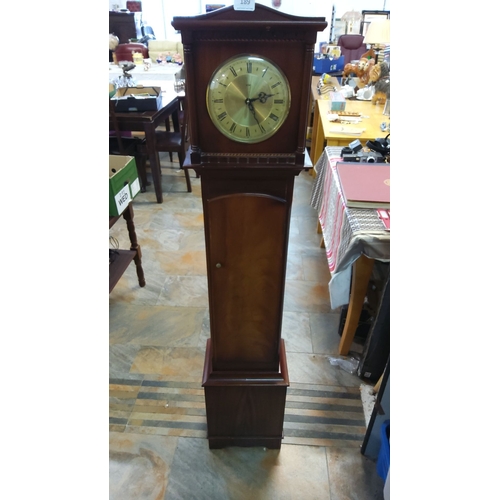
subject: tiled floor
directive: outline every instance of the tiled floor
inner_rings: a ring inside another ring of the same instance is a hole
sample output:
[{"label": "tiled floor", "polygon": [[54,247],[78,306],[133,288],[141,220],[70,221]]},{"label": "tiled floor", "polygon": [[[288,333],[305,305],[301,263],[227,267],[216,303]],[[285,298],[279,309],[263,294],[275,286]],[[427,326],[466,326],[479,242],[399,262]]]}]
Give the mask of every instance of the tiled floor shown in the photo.
[{"label": "tiled floor", "polygon": [[[303,171],[296,180],[291,222],[282,336],[285,340],[291,385],[287,393],[283,443],[280,451],[260,448],[230,448],[209,451],[206,436],[205,404],[201,382],[205,345],[209,330],[205,253],[200,181],[191,172],[193,192],[187,194],[183,173],[166,156],[162,158],[164,203],[157,205],[152,186],[134,200],[136,231],[142,251],[146,287],[139,288],[133,263],[109,296],[110,371],[110,500],[291,499],[382,500],[383,481],[377,476],[375,463],[359,453],[366,428],[360,393],[361,379],[331,364],[328,357],[338,355],[338,335],[339,311],[330,310],[328,294],[329,273],[324,249],[320,248],[316,214],[309,204],[313,178]],[[120,220],[109,233],[126,249],[128,238],[124,221]]]}]

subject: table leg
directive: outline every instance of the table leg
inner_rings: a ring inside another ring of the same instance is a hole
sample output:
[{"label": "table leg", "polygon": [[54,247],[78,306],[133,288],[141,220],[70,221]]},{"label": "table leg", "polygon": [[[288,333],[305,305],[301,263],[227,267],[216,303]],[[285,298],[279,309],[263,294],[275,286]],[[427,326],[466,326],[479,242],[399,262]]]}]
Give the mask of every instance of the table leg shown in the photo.
[{"label": "table leg", "polygon": [[343,356],[347,356],[358,326],[361,313],[369,282],[372,272],[374,264],[374,259],[369,258],[362,254],[353,265],[353,272],[350,296],[347,315],[339,346],[339,354]]},{"label": "table leg", "polygon": [[136,266],[136,270],[140,287],[144,287],[146,283],[142,266],[142,258],[141,249],[138,243],[136,234],[135,230],[135,226],[133,221],[134,215],[132,204],[130,203],[123,213],[123,216],[126,221],[127,228],[131,245],[130,251],[131,250],[137,251],[134,261]]},{"label": "table leg", "polygon": [[171,117],[174,130],[174,131],[179,132],[180,130],[179,117],[178,113],[178,109],[177,109],[172,113]]},{"label": "table leg", "polygon": [[[318,220],[317,227],[317,232],[318,234],[322,234],[322,230],[320,222]],[[324,237],[322,236],[320,244],[320,248],[325,248],[325,246]]]},{"label": "table leg", "polygon": [[153,123],[146,125],[145,128],[145,132],[147,148],[149,153],[149,157],[150,167],[152,175],[157,201],[158,203],[162,203],[163,199],[161,181],[161,175],[159,154],[156,150],[156,146],[155,127]]},{"label": "table leg", "polygon": [[[320,114],[319,109],[315,109],[313,121],[313,127],[311,141],[311,159],[314,166],[319,159],[324,149],[324,143],[325,139],[323,127],[321,122],[321,118]],[[316,105],[317,108],[317,102]]]}]

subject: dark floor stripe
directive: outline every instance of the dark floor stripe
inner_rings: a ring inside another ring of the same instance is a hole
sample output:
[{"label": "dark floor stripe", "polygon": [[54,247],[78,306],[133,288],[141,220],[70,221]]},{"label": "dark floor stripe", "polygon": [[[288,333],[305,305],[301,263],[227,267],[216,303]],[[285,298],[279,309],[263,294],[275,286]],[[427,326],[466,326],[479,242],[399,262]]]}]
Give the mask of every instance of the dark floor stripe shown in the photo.
[{"label": "dark floor stripe", "polygon": [[179,428],[193,430],[207,430],[206,423],[185,422],[179,421],[174,421],[152,420],[142,420],[142,424],[141,427],[152,427],[175,428]]},{"label": "dark floor stripe", "polygon": [[153,387],[161,387],[182,388],[187,388],[202,389],[201,383],[187,382],[181,382],[163,381],[143,380],[142,385],[146,387],[146,386]]},{"label": "dark floor stripe", "polygon": [[358,406],[327,404],[317,403],[303,402],[287,401],[285,408],[294,409],[305,409],[325,411],[339,411],[350,412],[363,413],[362,405]]},{"label": "dark floor stripe", "polygon": [[318,431],[295,429],[287,429],[285,427],[283,433],[284,437],[297,437],[313,439],[345,440],[357,441],[361,442],[363,438],[359,435],[343,433],[339,433]]},{"label": "dark floor stripe", "polygon": [[138,392],[137,399],[162,400],[181,401],[204,402],[205,400],[203,395],[180,394],[170,393],[160,393]]},{"label": "dark floor stripe", "polygon": [[128,419],[126,418],[109,417],[109,423],[112,424],[127,424]]},{"label": "dark floor stripe", "polygon": [[123,385],[140,386],[142,382],[142,378],[141,380],[133,379],[126,379],[112,378],[110,379],[109,380],[109,384],[116,385]]},{"label": "dark floor stripe", "polygon": [[301,389],[288,388],[287,395],[292,395],[314,397],[329,398],[346,399],[350,399],[355,400],[360,399],[360,394],[356,393],[333,392],[329,391],[321,391]]},{"label": "dark floor stripe", "polygon": [[341,418],[334,418],[314,416],[295,415],[285,414],[284,419],[285,422],[295,422],[311,424],[338,425],[354,426],[358,426],[365,427],[365,420],[356,420]]}]

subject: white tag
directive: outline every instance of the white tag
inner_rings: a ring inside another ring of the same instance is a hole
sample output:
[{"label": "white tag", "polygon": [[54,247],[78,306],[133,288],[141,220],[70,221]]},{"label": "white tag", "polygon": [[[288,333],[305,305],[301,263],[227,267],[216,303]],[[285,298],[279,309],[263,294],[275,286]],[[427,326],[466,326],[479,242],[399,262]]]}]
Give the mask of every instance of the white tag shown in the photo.
[{"label": "white tag", "polygon": [[119,215],[123,212],[130,202],[131,200],[129,185],[128,184],[118,192],[115,196],[115,200],[116,206],[118,210],[118,215]]},{"label": "white tag", "polygon": [[234,0],[234,10],[247,11],[254,11],[255,9],[255,0]]},{"label": "white tag", "polygon": [[134,198],[139,191],[140,189],[140,185],[139,180],[137,177],[132,183],[130,186],[130,190],[132,198]]}]

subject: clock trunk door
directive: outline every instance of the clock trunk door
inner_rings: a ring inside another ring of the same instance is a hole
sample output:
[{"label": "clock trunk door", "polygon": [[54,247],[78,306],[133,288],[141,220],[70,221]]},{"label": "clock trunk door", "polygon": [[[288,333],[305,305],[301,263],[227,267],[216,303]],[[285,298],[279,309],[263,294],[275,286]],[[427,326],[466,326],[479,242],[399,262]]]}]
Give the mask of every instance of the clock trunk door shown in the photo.
[{"label": "clock trunk door", "polygon": [[279,366],[279,347],[286,265],[289,213],[288,205],[285,199],[265,194],[237,193],[218,196],[207,201],[207,251],[210,306],[211,336],[213,340],[213,370],[218,371],[244,370],[255,371],[277,371]]}]

